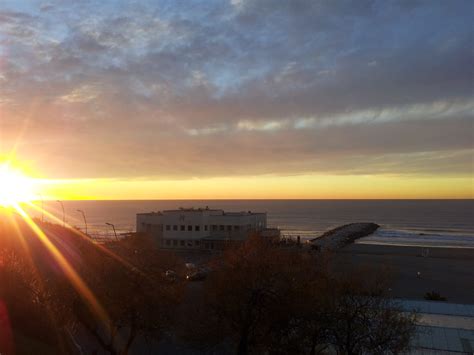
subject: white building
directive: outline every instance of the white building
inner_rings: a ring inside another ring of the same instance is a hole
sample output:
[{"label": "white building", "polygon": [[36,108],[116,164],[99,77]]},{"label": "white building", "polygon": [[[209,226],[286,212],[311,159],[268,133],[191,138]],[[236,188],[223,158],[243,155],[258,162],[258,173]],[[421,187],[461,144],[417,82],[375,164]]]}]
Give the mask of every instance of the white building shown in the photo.
[{"label": "white building", "polygon": [[211,209],[207,208],[192,208],[188,209],[182,208],[175,210],[167,210],[156,212],[137,214],[137,232],[150,234],[157,239],[161,247],[166,248],[177,248],[216,249],[221,247],[223,243],[235,242],[244,240],[250,235],[254,233],[258,233],[266,229],[267,219],[266,213],[242,212],[225,212],[219,209]]}]

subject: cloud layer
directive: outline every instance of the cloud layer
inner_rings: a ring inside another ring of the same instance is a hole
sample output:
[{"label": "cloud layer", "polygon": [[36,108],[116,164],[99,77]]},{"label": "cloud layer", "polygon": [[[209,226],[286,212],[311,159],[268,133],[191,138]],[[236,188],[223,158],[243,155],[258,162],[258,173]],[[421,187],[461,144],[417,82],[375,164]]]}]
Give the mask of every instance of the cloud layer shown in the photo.
[{"label": "cloud layer", "polygon": [[473,174],[473,56],[472,1],[302,1],[237,0],[225,1],[81,1],[19,2],[4,0],[0,6],[0,153],[10,150],[17,141],[17,156],[33,161],[47,174],[54,177],[172,177],[177,178],[266,174],[287,175],[308,173],[355,174]]}]

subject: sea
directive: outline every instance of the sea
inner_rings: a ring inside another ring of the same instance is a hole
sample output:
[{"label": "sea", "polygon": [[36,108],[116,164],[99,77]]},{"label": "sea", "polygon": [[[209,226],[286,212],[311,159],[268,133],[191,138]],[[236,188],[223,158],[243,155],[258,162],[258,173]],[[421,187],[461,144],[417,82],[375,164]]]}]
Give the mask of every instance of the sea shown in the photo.
[{"label": "sea", "polygon": [[135,226],[136,214],[185,207],[221,209],[228,211],[242,211],[267,212],[268,226],[280,228],[284,236],[295,238],[299,236],[304,240],[319,237],[326,231],[341,225],[356,222],[373,222],[382,226],[375,233],[358,241],[360,243],[416,246],[474,248],[474,200],[148,200],[126,201],[53,201],[35,202],[38,207],[44,206],[45,214],[38,209],[29,208],[30,215],[50,222],[61,223],[64,216],[65,222],[80,229],[85,230],[85,221],[80,211],[84,212],[89,233],[105,238],[113,236],[113,229],[108,223],[115,225],[117,233],[134,232]]}]

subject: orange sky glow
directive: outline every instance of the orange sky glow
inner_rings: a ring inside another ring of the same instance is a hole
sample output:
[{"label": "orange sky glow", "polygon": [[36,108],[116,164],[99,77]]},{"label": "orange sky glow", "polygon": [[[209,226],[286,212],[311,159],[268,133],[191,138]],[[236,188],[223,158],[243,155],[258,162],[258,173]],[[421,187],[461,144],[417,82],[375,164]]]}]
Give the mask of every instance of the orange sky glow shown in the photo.
[{"label": "orange sky glow", "polygon": [[[474,198],[474,121],[472,35],[470,2],[394,2],[391,6],[368,2],[340,4],[336,2],[263,2],[231,1],[213,2],[196,9],[185,2],[166,6],[157,1],[121,2],[59,2],[51,7],[39,2],[0,0],[0,162],[7,161],[18,173],[3,173],[3,200],[52,199],[297,199]],[[18,172],[33,179],[21,179]]]},{"label": "orange sky glow", "polygon": [[11,165],[10,175],[2,174],[5,169],[0,169],[0,182],[4,188],[0,188],[0,202],[4,190],[3,199],[32,200],[53,200],[57,199],[70,200],[90,199],[94,200],[107,199],[111,200],[132,199],[272,199],[408,199],[430,199],[435,198],[458,199],[474,197],[473,181],[471,177],[455,176],[444,177],[430,176],[359,175],[337,175],[311,174],[287,176],[254,176],[176,179],[172,180],[160,179],[48,179],[18,163]]}]

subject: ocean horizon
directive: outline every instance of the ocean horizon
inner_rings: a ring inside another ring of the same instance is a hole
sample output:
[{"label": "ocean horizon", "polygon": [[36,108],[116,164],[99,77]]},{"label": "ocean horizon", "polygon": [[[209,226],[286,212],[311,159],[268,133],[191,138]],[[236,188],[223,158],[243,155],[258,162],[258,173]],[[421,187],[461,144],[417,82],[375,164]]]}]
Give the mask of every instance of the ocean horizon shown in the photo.
[{"label": "ocean horizon", "polygon": [[[267,212],[268,226],[282,229],[282,235],[307,239],[318,237],[326,231],[344,224],[358,222],[374,222],[382,227],[374,234],[359,241],[365,243],[404,245],[420,245],[429,246],[474,248],[474,199],[434,200],[389,200],[354,200],[272,199],[238,200],[210,199],[208,200],[75,200],[63,201],[66,222],[81,229],[85,228],[83,217],[79,210],[85,213],[89,232],[103,237],[112,236],[112,231],[106,223],[113,223],[119,233],[131,232],[135,231],[135,214],[184,207],[223,209],[227,211],[244,211]],[[29,211],[34,217],[43,218],[47,221],[54,222],[62,221],[62,207],[58,201],[44,201],[44,207],[47,212],[43,215],[33,209]],[[38,206],[43,202],[35,202]],[[49,215],[54,215],[56,219]]]}]

